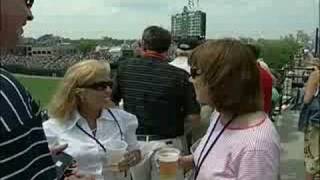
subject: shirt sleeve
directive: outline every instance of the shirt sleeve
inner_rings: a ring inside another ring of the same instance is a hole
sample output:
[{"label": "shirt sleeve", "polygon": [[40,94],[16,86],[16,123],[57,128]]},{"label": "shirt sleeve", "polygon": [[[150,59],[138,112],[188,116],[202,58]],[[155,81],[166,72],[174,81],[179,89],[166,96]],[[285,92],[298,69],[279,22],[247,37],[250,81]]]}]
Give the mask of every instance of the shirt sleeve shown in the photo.
[{"label": "shirt sleeve", "polygon": [[59,136],[57,130],[56,131],[55,127],[51,121],[53,120],[48,120],[43,123],[43,128],[48,142],[49,146],[52,145],[58,144]]},{"label": "shirt sleeve", "polygon": [[200,114],[200,106],[196,99],[196,96],[194,88],[191,82],[190,83],[187,74],[184,79],[184,96],[183,100],[184,98],[183,106],[184,104],[184,109],[186,113],[186,115],[195,114]]},{"label": "shirt sleeve", "polygon": [[279,171],[279,163],[280,159],[278,155],[271,150],[270,151],[262,150],[252,150],[243,153],[240,162],[239,168],[238,175],[237,179],[240,180],[276,180],[278,179]]},{"label": "shirt sleeve", "polygon": [[136,149],[140,149],[140,148],[136,135],[136,130],[138,126],[138,121],[135,115],[128,113],[127,112],[128,116],[126,127],[126,130],[124,134],[125,135],[125,139],[128,144],[128,150],[131,151]]}]

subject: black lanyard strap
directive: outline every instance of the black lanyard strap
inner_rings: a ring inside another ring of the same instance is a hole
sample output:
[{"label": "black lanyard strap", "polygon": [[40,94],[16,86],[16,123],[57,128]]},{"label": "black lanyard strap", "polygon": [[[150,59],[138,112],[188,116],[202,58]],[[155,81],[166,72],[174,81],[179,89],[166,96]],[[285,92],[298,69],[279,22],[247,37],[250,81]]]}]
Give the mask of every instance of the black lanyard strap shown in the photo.
[{"label": "black lanyard strap", "polygon": [[203,155],[205,149],[208,144],[209,140],[210,140],[217,125],[220,120],[221,115],[220,113],[209,135],[201,152],[196,165],[195,168],[195,173],[194,180],[196,180],[199,174],[201,166],[202,166],[205,160],[214,146],[217,142],[225,130],[232,122],[235,119],[236,115],[233,115],[229,121],[225,124],[223,128],[216,137],[205,154]]},{"label": "black lanyard strap", "polygon": [[77,122],[76,125],[83,133],[84,133],[89,137],[95,141],[103,150],[105,152],[107,152],[106,149],[101,142],[89,133],[82,128]]},{"label": "black lanyard strap", "polygon": [[108,111],[111,115],[116,123],[118,128],[119,128],[121,139],[122,140],[124,140],[124,135],[122,130],[118,121],[110,109],[107,109]]},{"label": "black lanyard strap", "polygon": [[[76,125],[83,133],[84,133],[89,137],[95,141],[103,150],[105,152],[106,152],[106,148],[103,145],[97,138],[93,136],[82,128],[77,122]],[[121,140],[124,140],[124,136],[122,130],[118,121],[110,109],[107,109],[108,111],[111,115],[116,123],[116,124],[119,129],[121,137]]]}]

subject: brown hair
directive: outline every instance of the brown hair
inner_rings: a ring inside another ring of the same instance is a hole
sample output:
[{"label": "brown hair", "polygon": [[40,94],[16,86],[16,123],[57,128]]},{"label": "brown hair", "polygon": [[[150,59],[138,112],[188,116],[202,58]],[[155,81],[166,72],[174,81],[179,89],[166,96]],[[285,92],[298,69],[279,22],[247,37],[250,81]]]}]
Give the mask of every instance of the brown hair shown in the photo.
[{"label": "brown hair", "polygon": [[245,45],[236,40],[230,39],[220,39],[222,40],[209,41],[197,47],[192,53],[190,59],[191,66],[197,68],[201,71],[200,82],[205,85],[208,85],[210,100],[215,108],[220,112],[225,111],[240,114],[238,115],[257,111],[262,109],[262,101],[260,85],[260,77],[258,68],[255,60],[255,56],[251,50]]},{"label": "brown hair", "polygon": [[146,50],[150,50],[155,51],[159,53],[162,53],[168,51],[169,48],[171,43],[171,35],[169,31],[161,27],[157,26],[148,26],[144,31],[142,36],[143,44],[143,45]]}]

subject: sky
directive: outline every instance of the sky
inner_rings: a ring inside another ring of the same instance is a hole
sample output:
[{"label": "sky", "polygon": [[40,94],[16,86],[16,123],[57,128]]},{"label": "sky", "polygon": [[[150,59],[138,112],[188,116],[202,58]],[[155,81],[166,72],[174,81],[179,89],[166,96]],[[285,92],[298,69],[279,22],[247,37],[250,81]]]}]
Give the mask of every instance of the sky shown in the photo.
[{"label": "sky", "polygon": [[[170,30],[171,26],[171,15],[182,12],[183,6],[187,5],[187,0],[36,0],[32,9],[35,19],[25,27],[25,37],[38,37],[45,34],[52,34],[74,39],[85,38],[100,38],[106,36],[119,39],[140,39],[143,29],[150,25],[159,25]],[[207,38],[235,37],[270,38],[278,38],[293,32],[293,34],[298,30],[303,30],[308,33],[314,31],[319,22],[318,17],[318,0],[199,0],[199,9],[207,13]]]}]

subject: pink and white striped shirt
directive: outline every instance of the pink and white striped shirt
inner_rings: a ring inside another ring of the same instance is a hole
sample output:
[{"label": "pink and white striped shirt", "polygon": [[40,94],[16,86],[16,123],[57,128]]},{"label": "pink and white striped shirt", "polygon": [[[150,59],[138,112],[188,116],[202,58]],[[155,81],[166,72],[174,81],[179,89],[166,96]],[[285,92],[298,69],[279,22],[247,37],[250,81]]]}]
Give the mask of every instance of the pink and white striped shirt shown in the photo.
[{"label": "pink and white striped shirt", "polygon": [[[257,124],[250,127],[236,128],[229,127],[225,130],[208,155],[201,167],[197,180],[276,180],[279,173],[280,159],[280,138],[274,126],[266,114]],[[212,117],[212,121],[205,136],[202,139],[194,154],[194,162],[197,163],[200,153],[204,146],[214,125],[218,118],[219,113],[213,113]],[[203,153],[204,155],[214,140],[223,128],[223,124],[219,121]]]}]

